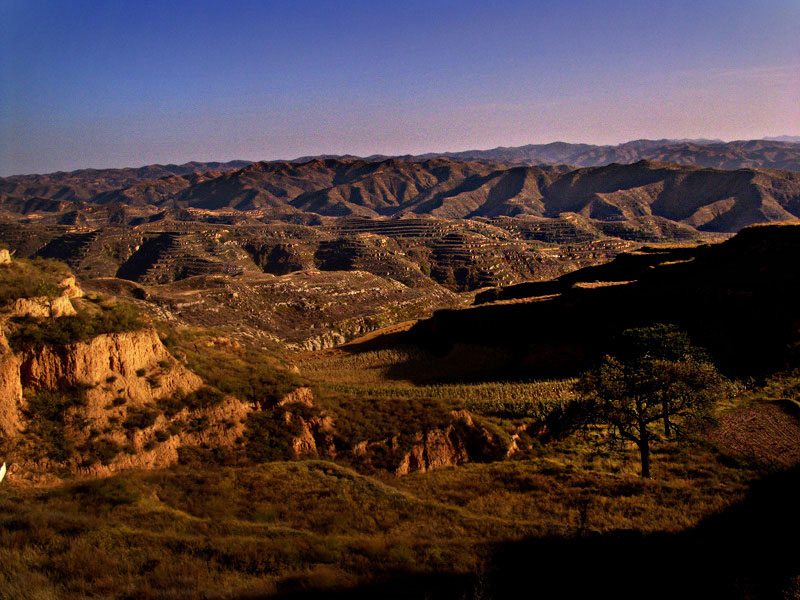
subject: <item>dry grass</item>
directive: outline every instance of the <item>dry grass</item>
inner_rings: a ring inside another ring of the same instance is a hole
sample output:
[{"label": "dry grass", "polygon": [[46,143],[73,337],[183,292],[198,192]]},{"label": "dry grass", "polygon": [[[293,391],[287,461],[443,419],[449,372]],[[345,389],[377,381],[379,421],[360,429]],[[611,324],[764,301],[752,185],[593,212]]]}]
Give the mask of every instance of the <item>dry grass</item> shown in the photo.
[{"label": "dry grass", "polygon": [[678,532],[741,498],[754,472],[739,463],[721,459],[712,447],[700,443],[662,448],[655,462],[658,480],[641,482],[632,456],[623,450],[593,450],[590,440],[577,436],[548,448],[530,459],[469,465],[405,477],[365,476],[327,461],[277,462],[247,469],[174,470],[126,474],[90,483],[68,484],[46,492],[5,489],[0,500],[0,588],[14,591],[15,597],[83,598],[90,595],[159,598],[238,597],[254,589],[273,591],[293,586],[328,587],[369,581],[389,573],[475,572],[486,558],[487,544],[543,535],[572,535],[582,528],[602,532],[623,529]]},{"label": "dry grass", "polygon": [[57,261],[45,259],[19,259],[15,258],[10,264],[0,265],[0,307],[19,298],[40,297],[38,296],[54,297],[60,294],[58,283],[70,274],[67,266]]},{"label": "dry grass", "polygon": [[[249,467],[215,466],[128,473],[90,482],[69,482],[48,491],[0,487],[0,598],[65,598],[104,597],[165,599],[259,597],[296,590],[319,590],[370,583],[392,575],[479,574],[498,545],[525,539],[573,539],[622,531],[675,533],[687,530],[743,499],[751,483],[765,472],[764,466],[729,453],[706,438],[661,442],[653,449],[653,481],[640,479],[637,453],[629,446],[608,446],[603,430],[597,427],[538,444],[508,460],[484,464],[470,464],[397,478],[379,469],[361,473],[342,464],[315,460],[270,462]],[[426,368],[427,354],[403,348],[305,361],[299,378],[281,368],[279,360],[196,331],[163,332],[166,343],[214,386],[269,405],[287,389],[307,381],[314,386],[317,408],[333,414],[339,441],[346,444],[425,430],[449,422],[453,409],[468,408],[493,425],[507,427],[542,418],[575,401],[570,381],[411,384],[401,369]],[[737,411],[751,405],[796,395],[798,377],[790,375],[739,395],[719,412]]]}]

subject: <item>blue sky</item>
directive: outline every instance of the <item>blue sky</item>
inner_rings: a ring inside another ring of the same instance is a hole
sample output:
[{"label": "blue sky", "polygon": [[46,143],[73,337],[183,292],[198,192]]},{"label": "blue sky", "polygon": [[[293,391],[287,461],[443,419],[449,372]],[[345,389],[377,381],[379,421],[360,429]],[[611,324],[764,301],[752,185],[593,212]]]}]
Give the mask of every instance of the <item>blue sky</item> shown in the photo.
[{"label": "blue sky", "polygon": [[637,138],[688,137],[748,138],[800,132],[800,2],[789,0],[555,1],[539,2],[408,0],[404,2],[301,0],[251,2],[0,0],[0,175],[94,167],[125,166],[194,160],[273,159],[320,153],[410,153],[566,141],[610,144]]}]

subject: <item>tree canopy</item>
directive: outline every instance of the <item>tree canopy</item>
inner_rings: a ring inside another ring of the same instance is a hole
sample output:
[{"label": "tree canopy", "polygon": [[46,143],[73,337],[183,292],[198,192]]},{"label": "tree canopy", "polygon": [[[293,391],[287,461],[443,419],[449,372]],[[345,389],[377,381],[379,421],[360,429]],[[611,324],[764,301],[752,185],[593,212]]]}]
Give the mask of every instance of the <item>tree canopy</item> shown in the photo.
[{"label": "tree canopy", "polygon": [[617,339],[611,354],[607,355],[600,366],[584,374],[578,382],[578,388],[591,403],[593,420],[610,425],[612,433],[637,445],[640,453],[642,477],[650,477],[650,446],[661,430],[666,437],[683,434],[709,421],[711,406],[727,394],[728,382],[717,371],[705,352],[693,346],[687,335],[672,325],[659,324],[648,327],[625,330]]}]

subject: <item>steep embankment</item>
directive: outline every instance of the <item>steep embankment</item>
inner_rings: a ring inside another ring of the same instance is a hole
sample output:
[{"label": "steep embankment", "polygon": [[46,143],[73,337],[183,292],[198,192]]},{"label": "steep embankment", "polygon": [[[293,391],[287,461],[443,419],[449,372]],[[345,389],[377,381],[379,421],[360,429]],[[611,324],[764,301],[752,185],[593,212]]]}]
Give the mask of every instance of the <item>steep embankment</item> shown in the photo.
[{"label": "steep embankment", "polygon": [[[7,251],[3,254],[0,314],[0,446],[4,460],[13,463],[9,478],[38,480],[52,471],[101,473],[125,468],[163,466],[176,462],[180,447],[205,443],[229,444],[244,431],[243,418],[249,409],[240,401],[205,389],[202,380],[169,353],[153,328],[136,317],[129,307],[95,296],[83,300],[84,292],[61,264],[44,261],[12,260]],[[204,427],[187,432],[191,419],[203,419]],[[170,402],[169,418],[155,407]],[[72,306],[78,301],[79,312]]]}]

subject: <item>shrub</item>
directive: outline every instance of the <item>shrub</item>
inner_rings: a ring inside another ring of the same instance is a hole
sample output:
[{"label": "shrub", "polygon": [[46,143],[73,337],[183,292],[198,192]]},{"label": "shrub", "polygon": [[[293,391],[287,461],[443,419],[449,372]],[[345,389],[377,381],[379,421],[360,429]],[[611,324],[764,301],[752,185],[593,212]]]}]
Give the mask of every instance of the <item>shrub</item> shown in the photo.
[{"label": "shrub", "polygon": [[43,296],[52,298],[57,296],[61,293],[57,283],[70,274],[67,266],[57,261],[45,259],[36,259],[30,260],[16,259],[9,265],[0,265],[0,306],[21,298],[39,297]]},{"label": "shrub", "polygon": [[78,450],[88,455],[83,464],[90,465],[94,463],[99,462],[104,465],[109,464],[122,450],[121,446],[112,440],[106,439],[91,439]]},{"label": "shrub", "polygon": [[73,499],[78,501],[86,508],[112,508],[118,506],[134,504],[139,498],[141,494],[130,482],[120,477],[103,479],[82,483],[71,488],[63,488],[54,493],[69,493]]},{"label": "shrub", "polygon": [[120,302],[101,307],[98,311],[81,310],[77,315],[57,318],[22,318],[14,319],[15,326],[9,340],[10,344],[17,351],[46,344],[63,345],[83,341],[102,334],[119,333],[141,329],[147,326],[146,322],[140,318],[135,307],[129,304]]},{"label": "shrub", "polygon": [[298,420],[294,419],[289,425],[282,419],[282,410],[265,410],[252,412],[248,415],[245,433],[245,447],[248,458],[257,463],[279,460],[292,459],[291,446],[292,439],[301,433],[301,426]]},{"label": "shrub", "polygon": [[131,431],[144,429],[153,425],[161,412],[150,406],[142,406],[144,407],[133,408],[129,409],[125,420],[122,425],[126,429]]},{"label": "shrub", "polygon": [[86,404],[85,394],[87,386],[77,386],[69,389],[56,391],[42,390],[30,395],[26,394],[27,408],[25,412],[26,416],[29,420],[28,429],[39,437],[42,442],[42,449],[47,457],[57,461],[66,461],[74,450],[74,445],[68,438],[65,431],[66,425],[71,423],[76,418],[69,413],[71,408]]},{"label": "shrub", "polygon": [[200,409],[218,405],[224,400],[225,396],[218,390],[210,386],[203,386],[196,391],[186,394],[179,392],[168,398],[164,398],[158,401],[158,405],[167,417],[171,417],[175,415],[185,408],[192,410]]}]

